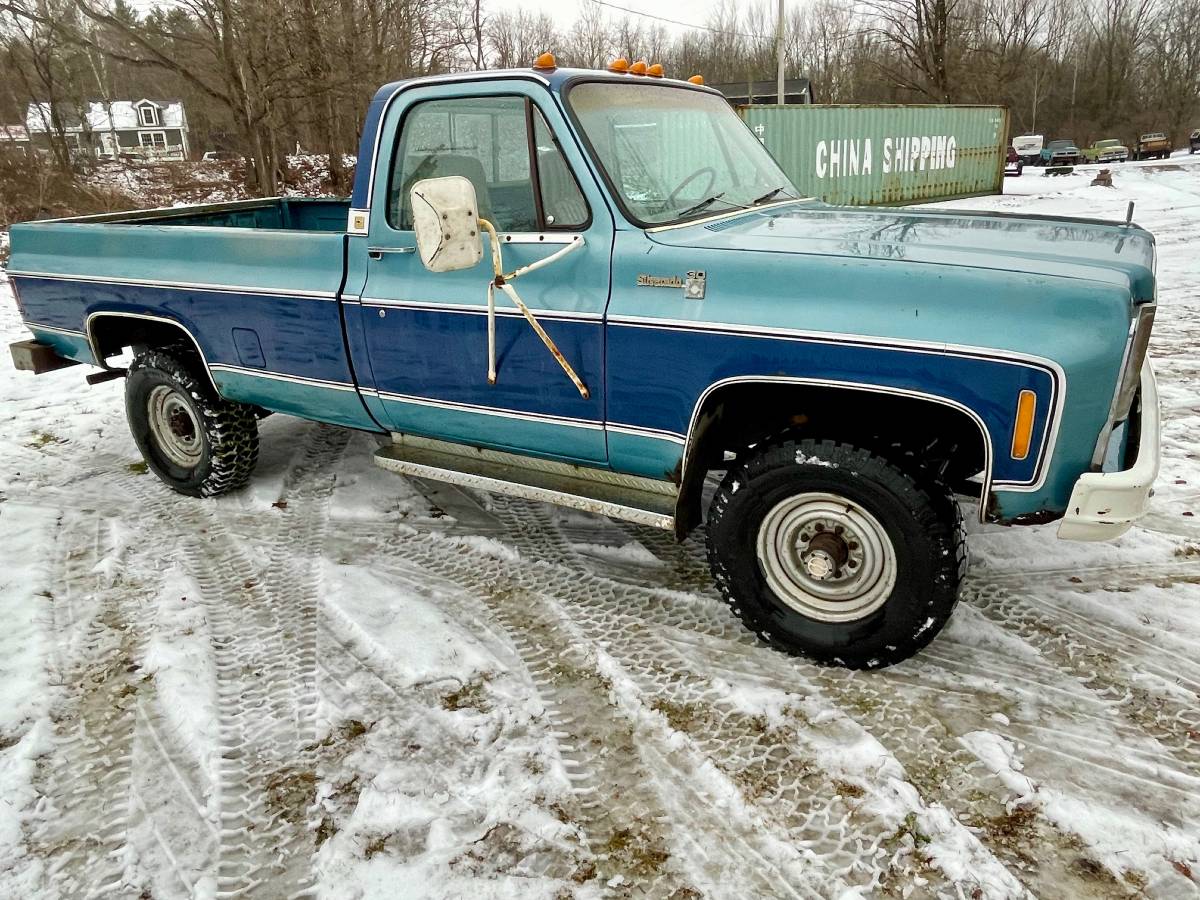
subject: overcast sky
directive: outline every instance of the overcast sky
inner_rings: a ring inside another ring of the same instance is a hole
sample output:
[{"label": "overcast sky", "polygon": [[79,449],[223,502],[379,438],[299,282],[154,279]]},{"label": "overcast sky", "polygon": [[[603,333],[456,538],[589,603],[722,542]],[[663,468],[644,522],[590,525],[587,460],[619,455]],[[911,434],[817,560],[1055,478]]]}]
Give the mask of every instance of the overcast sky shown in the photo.
[{"label": "overcast sky", "polygon": [[[692,0],[688,3],[677,0],[610,0],[613,4],[656,16],[662,16],[682,22],[700,25],[706,21],[711,11],[721,0]],[[567,28],[574,22],[582,5],[590,5],[590,0],[485,0],[485,9],[495,10],[506,9],[517,10],[522,8],[537,12],[544,11],[550,14],[560,28]],[[605,8],[606,16],[619,19],[624,13],[611,8]],[[664,27],[673,32],[690,30],[663,22]],[[648,24],[653,20],[645,19]],[[788,0],[790,6],[794,0]]]}]

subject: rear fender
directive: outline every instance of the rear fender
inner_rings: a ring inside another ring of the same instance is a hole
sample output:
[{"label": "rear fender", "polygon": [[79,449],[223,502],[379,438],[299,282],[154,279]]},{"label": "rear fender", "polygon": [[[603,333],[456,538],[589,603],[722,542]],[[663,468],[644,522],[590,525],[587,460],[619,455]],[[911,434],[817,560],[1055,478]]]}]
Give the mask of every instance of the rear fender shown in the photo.
[{"label": "rear fender", "polygon": [[[84,331],[94,358],[102,368],[113,369],[107,362],[101,335],[102,330],[115,319],[124,319],[155,323],[173,330],[186,339],[194,348],[203,366],[205,376],[219,396],[221,392],[212,375],[208,361],[199,342],[191,331],[178,320],[163,316],[135,312],[98,310],[89,313],[85,321]],[[128,342],[119,345],[124,347]]]}]

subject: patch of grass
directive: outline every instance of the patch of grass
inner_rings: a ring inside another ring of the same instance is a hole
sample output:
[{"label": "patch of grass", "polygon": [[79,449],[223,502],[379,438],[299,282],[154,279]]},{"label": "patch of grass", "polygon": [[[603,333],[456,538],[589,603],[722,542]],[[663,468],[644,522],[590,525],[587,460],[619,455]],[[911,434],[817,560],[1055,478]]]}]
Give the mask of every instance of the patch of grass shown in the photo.
[{"label": "patch of grass", "polygon": [[1009,841],[1026,835],[1033,829],[1038,812],[1032,807],[1016,807],[1011,810],[985,820],[983,826],[988,835],[997,840]]},{"label": "patch of grass", "polygon": [[1114,880],[1112,874],[1098,862],[1088,857],[1080,856],[1073,860],[1068,867],[1074,874],[1082,878],[1110,883]]},{"label": "patch of grass", "polygon": [[307,770],[282,769],[273,773],[266,781],[266,797],[268,804],[282,816],[293,823],[303,823],[306,809],[312,804],[317,784],[317,777],[314,772]]},{"label": "patch of grass", "polygon": [[664,715],[670,727],[675,730],[687,733],[691,733],[703,727],[710,719],[703,708],[695,704],[678,703],[662,698],[657,698],[650,704],[652,709]]},{"label": "patch of grass", "polygon": [[444,695],[440,701],[444,709],[452,711],[471,709],[482,712],[487,711],[491,706],[487,696],[485,684],[482,679],[476,679],[462,685],[456,690]]},{"label": "patch of grass", "polygon": [[62,444],[67,442],[65,438],[58,437],[52,433],[43,431],[44,432],[38,432],[28,444],[29,448],[40,449],[52,444]]},{"label": "patch of grass", "polygon": [[582,884],[594,879],[597,875],[597,870],[595,864],[589,860],[583,862],[577,866],[570,876],[571,880],[578,884]]},{"label": "patch of grass", "polygon": [[865,795],[865,790],[861,786],[842,780],[838,779],[833,782],[836,793],[840,796],[855,799],[860,798]]},{"label": "patch of grass", "polygon": [[356,719],[350,719],[342,722],[320,741],[305,748],[311,750],[319,747],[344,749],[346,745],[370,731],[375,723],[368,724]]},{"label": "patch of grass", "polygon": [[660,846],[641,828],[619,828],[614,831],[599,849],[601,853],[618,862],[622,871],[641,878],[645,878],[658,873],[671,855]]},{"label": "patch of grass", "polygon": [[364,857],[369,860],[386,849],[388,835],[382,835],[369,840],[364,848]]},{"label": "patch of grass", "polygon": [[1148,884],[1148,878],[1144,873],[1138,870],[1125,870],[1122,874],[1122,879],[1140,891],[1144,890]]},{"label": "patch of grass", "polygon": [[127,470],[128,471],[133,474],[146,474],[149,470],[148,464],[144,460],[130,463],[126,466]]},{"label": "patch of grass", "polygon": [[337,833],[338,829],[335,823],[328,817],[323,816],[316,830],[315,838],[316,846],[319,849],[323,844]]},{"label": "patch of grass", "polygon": [[919,830],[916,811],[910,811],[892,835],[885,839],[883,843],[891,850],[898,849],[906,837],[911,840],[914,846],[918,849],[930,843],[930,838]]}]

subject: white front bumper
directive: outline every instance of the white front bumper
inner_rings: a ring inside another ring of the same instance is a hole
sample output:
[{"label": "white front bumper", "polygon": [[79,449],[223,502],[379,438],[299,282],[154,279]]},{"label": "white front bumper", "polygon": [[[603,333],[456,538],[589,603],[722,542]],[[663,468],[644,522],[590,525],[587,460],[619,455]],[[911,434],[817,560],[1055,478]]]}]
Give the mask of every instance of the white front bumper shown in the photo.
[{"label": "white front bumper", "polygon": [[1140,386],[1140,427],[1137,458],[1133,466],[1125,471],[1102,473],[1085,473],[1078,478],[1071,495],[1068,508],[1059,526],[1058,538],[1085,541],[1109,540],[1120,536],[1145,514],[1153,484],[1159,472],[1160,456],[1160,413],[1158,392],[1152,367],[1148,356],[1143,363]]}]

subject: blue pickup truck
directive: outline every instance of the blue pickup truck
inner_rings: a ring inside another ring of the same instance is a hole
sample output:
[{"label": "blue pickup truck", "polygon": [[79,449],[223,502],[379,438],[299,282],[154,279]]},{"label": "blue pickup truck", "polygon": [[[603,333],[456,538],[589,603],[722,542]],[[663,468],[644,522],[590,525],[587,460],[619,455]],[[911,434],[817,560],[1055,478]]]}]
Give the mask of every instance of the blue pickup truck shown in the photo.
[{"label": "blue pickup truck", "polygon": [[383,86],[369,107],[350,201],[271,199],[30,223],[13,226],[10,274],[31,339],[12,346],[17,366],[39,372],[78,362],[103,368],[89,379],[125,377],[128,424],[150,468],[175,491],[209,497],[243,486],[256,464],[259,417],[275,411],[384,435],[376,461],[394,472],[576,507],[684,535],[704,522],[714,580],[734,611],[768,643],[826,662],[869,669],[905,659],[930,641],[950,616],[966,566],[960,496],[983,522],[1017,525],[1060,520],[1059,537],[1091,541],[1119,536],[1143,513],[1159,465],[1158,398],[1146,352],[1156,304],[1154,238],[1132,223],[952,211],[836,208],[802,197],[720,94],[700,83],[622,72],[566,70],[543,58],[533,69],[426,77]]}]

